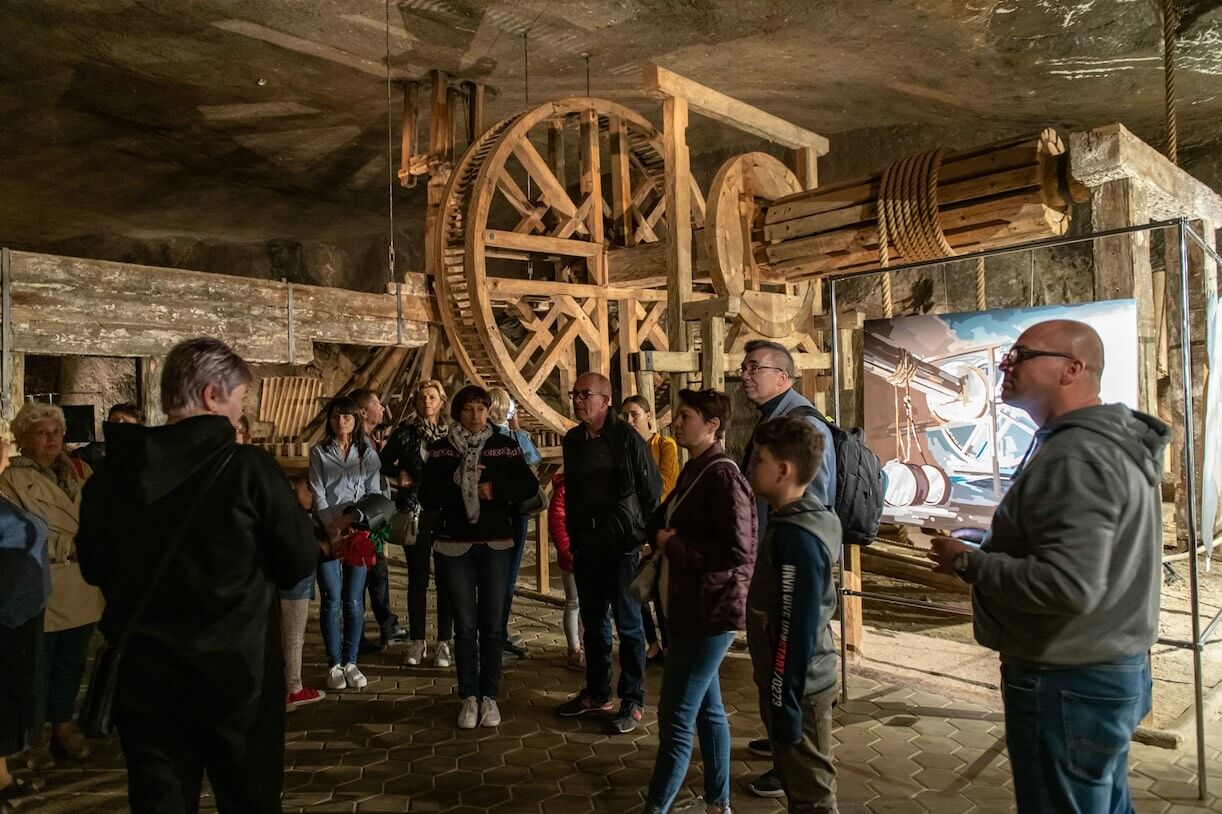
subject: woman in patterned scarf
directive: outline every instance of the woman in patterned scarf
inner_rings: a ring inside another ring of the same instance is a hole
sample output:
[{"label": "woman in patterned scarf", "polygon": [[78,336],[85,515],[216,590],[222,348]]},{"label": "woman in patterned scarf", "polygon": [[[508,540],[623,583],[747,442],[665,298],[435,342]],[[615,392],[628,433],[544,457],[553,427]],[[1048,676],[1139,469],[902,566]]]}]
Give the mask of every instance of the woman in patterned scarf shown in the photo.
[{"label": "woman in patterned scarf", "polygon": [[82,760],[90,755],[89,745],[74,721],[76,702],[85,667],[90,638],[104,606],[100,591],[83,580],[78,562],[74,540],[78,530],[81,487],[91,471],[85,463],[71,460],[63,449],[66,430],[64,414],[58,406],[40,403],[24,405],[13,420],[12,429],[22,456],[13,459],[9,468],[0,477],[0,490],[16,504],[47,523],[52,591],[45,612],[39,726],[43,717],[52,727],[50,745],[52,753],[58,760]]},{"label": "woman in patterned scarf", "polygon": [[503,611],[509,571],[513,555],[513,517],[516,506],[537,493],[538,481],[524,460],[522,449],[514,438],[498,433],[489,421],[490,394],[480,387],[466,386],[455,397],[450,411],[454,421],[447,436],[432,442],[418,494],[423,509],[441,511],[441,526],[435,544],[439,567],[438,580],[448,594],[455,621],[455,649],[459,696],[463,700],[457,725],[464,729],[499,726],[502,718],[497,703],[505,633]]}]

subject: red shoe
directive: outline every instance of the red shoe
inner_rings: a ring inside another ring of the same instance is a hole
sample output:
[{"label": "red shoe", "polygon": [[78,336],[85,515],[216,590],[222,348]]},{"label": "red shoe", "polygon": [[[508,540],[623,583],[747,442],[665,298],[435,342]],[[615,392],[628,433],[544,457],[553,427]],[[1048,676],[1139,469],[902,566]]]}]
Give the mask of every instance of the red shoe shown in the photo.
[{"label": "red shoe", "polygon": [[309,687],[303,687],[300,691],[286,695],[286,712],[291,712],[299,708],[322,700],[326,693]]}]

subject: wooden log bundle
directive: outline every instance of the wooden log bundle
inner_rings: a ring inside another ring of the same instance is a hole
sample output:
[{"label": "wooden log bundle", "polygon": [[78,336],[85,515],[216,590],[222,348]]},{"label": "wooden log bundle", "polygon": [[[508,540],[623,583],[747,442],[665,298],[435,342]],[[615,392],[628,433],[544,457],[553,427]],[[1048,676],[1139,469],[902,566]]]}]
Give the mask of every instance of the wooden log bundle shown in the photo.
[{"label": "wooden log bundle", "polygon": [[[951,248],[958,253],[1064,234],[1068,226],[1073,199],[1069,185],[1064,144],[1051,128],[1036,136],[1005,141],[944,157],[937,178],[938,222]],[[878,266],[879,257],[878,199],[882,173],[790,195],[760,209],[753,232],[754,256],[762,272],[773,279],[798,280],[833,272]],[[916,258],[905,258],[892,244],[889,265],[897,265]]]}]

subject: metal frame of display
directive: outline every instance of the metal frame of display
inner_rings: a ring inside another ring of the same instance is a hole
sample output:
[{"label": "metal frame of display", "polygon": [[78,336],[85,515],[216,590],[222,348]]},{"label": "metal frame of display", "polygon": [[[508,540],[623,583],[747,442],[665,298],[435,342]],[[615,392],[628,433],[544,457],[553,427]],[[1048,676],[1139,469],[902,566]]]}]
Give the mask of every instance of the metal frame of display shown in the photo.
[{"label": "metal frame of display", "polygon": [[[948,263],[1033,251],[1094,241],[1136,233],[1175,229],[1178,237],[1180,284],[1181,361],[1184,396],[1185,458],[1184,464],[1187,483],[1187,523],[1191,628],[1193,637],[1189,641],[1159,638],[1158,643],[1192,651],[1198,787],[1199,800],[1206,800],[1208,783],[1206,767],[1202,653],[1222,619],[1222,610],[1216,614],[1202,632],[1200,614],[1198,560],[1199,519],[1196,495],[1195,451],[1196,437],[1192,385],[1190,303],[1188,248],[1190,238],[1221,267],[1222,258],[1191,226],[1186,217],[1092,232],[1085,235],[1058,237],[960,255],[881,268],[867,269],[828,276],[832,346],[833,415],[837,423],[841,421],[839,326],[837,299],[837,283],[849,279],[938,266]],[[971,617],[971,610],[943,604],[918,602],[844,587],[844,557],[839,562],[840,657],[841,661],[842,697],[848,701],[846,626],[844,600],[848,597]]]}]

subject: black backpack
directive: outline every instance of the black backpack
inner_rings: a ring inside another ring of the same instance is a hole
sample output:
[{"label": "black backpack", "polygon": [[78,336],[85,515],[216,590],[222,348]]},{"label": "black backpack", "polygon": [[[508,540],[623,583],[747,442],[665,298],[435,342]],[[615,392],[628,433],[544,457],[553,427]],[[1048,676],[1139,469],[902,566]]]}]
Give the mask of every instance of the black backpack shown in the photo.
[{"label": "black backpack", "polygon": [[786,414],[790,416],[815,417],[828,427],[832,436],[836,460],[836,504],[833,508],[842,522],[843,540],[846,544],[868,545],[874,541],[878,531],[883,508],[884,485],[880,459],[864,442],[864,432],[859,428],[844,430],[824,416],[814,407],[801,406]]}]

